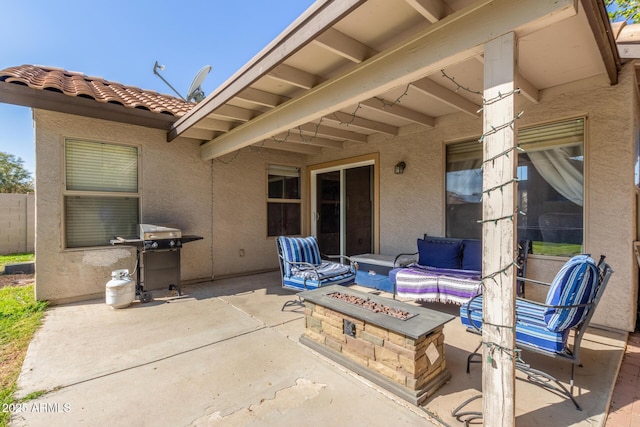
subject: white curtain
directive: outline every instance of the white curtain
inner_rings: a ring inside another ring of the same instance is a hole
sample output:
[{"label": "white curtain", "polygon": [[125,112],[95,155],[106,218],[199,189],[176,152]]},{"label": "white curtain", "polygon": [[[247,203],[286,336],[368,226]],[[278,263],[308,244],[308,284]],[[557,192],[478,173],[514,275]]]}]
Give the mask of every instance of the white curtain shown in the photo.
[{"label": "white curtain", "polygon": [[583,206],[583,174],[582,170],[576,167],[567,148],[526,152],[536,169],[547,182],[557,191],[567,199],[580,206]]}]

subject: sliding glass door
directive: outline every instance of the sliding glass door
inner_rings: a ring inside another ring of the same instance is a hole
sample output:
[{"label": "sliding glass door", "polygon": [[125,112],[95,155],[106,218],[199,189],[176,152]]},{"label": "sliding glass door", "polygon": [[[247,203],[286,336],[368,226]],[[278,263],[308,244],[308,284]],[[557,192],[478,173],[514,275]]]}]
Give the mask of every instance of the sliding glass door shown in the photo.
[{"label": "sliding glass door", "polygon": [[374,166],[372,161],[361,164],[343,165],[311,172],[312,204],[312,234],[317,235],[321,252],[327,254],[336,254],[351,255],[374,252]]}]

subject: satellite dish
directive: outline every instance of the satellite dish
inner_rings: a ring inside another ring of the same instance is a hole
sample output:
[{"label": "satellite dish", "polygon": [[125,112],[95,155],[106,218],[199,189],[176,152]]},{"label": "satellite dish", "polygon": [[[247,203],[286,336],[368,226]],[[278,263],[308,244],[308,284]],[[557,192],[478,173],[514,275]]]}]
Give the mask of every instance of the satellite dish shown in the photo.
[{"label": "satellite dish", "polygon": [[180,98],[186,102],[193,100],[196,102],[200,102],[205,98],[205,94],[201,88],[201,85],[212,68],[210,65],[205,66],[199,70],[192,82],[188,92],[188,95],[186,99],[158,72],[164,70],[165,67],[156,61],[154,67],[153,72],[171,88]]},{"label": "satellite dish", "polygon": [[209,65],[206,65],[199,70],[192,82],[189,88],[187,98],[187,102],[193,100],[196,102],[200,102],[205,98],[205,94],[201,87],[202,84],[211,70],[213,68]]}]

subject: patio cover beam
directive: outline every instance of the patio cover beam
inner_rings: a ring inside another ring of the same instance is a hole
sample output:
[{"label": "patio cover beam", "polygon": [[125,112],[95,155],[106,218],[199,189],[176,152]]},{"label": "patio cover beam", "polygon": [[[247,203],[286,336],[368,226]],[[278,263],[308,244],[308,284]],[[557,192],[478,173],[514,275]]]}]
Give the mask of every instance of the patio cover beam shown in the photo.
[{"label": "patio cover beam", "polygon": [[201,156],[203,160],[215,158],[252,144],[274,135],[342,109],[347,109],[360,102],[433,73],[445,67],[482,53],[484,43],[496,36],[515,30],[521,36],[577,14],[575,0],[538,0],[534,1],[482,0],[437,22],[403,42],[358,65],[352,70],[337,78],[324,82],[305,93],[201,146]]}]

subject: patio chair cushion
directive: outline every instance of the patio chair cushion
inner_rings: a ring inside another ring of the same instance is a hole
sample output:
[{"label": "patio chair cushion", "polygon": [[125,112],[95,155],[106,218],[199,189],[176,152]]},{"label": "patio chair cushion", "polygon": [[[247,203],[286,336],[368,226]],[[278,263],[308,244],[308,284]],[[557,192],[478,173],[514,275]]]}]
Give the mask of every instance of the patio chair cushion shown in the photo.
[{"label": "patio chair cushion", "polygon": [[417,244],[419,257],[418,262],[420,265],[440,268],[457,269],[461,268],[461,257],[462,243],[459,241],[437,241],[418,239]]},{"label": "patio chair cushion", "polygon": [[[544,319],[544,315],[545,307],[526,300],[518,299],[516,302],[516,345],[523,345],[531,347],[535,347],[542,351],[552,353],[562,353],[566,348],[569,335],[569,328],[560,332],[550,331]],[[468,327],[474,327],[481,328],[483,319],[482,312],[482,307],[483,299],[481,295],[460,307],[460,317],[463,324]],[[467,310],[469,310],[471,321],[467,315]]]},{"label": "patio chair cushion", "polygon": [[306,269],[292,268],[293,275],[283,277],[283,285],[290,288],[302,289],[313,289],[321,286],[334,285],[347,285],[354,282],[356,276],[355,272],[350,266],[329,262],[323,262],[321,265],[316,267],[317,275],[314,270],[310,268]]},{"label": "patio chair cushion", "polygon": [[[290,237],[280,236],[279,239],[284,259],[290,262],[306,262],[315,265],[320,265],[322,261],[316,237],[315,236],[303,237]],[[284,276],[292,276],[292,266],[286,262],[284,266],[285,271]]]},{"label": "patio chair cushion", "polygon": [[[598,277],[598,268],[594,260],[587,255],[578,255],[570,259],[557,274],[552,283],[546,299],[546,304],[553,306],[567,306],[585,304],[592,302],[597,289]],[[573,308],[546,308],[544,318],[550,331],[558,332],[569,329],[581,322],[588,311],[588,307],[577,307]]]},{"label": "patio chair cushion", "polygon": [[333,262],[323,262],[318,266],[316,266],[315,270],[309,267],[300,267],[292,266],[292,276],[310,279],[320,280],[338,275],[347,274],[352,272],[352,268],[350,266]]}]

